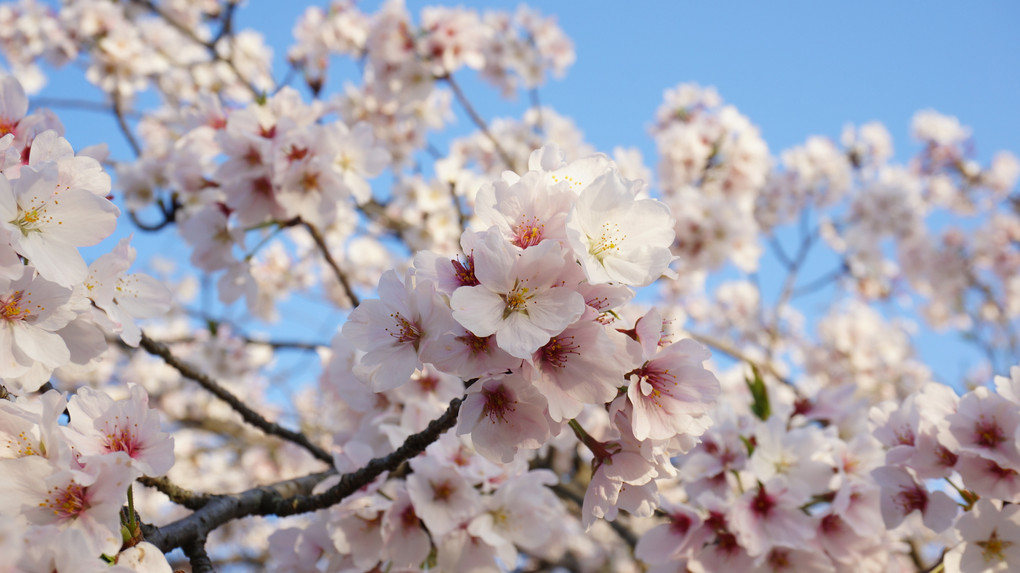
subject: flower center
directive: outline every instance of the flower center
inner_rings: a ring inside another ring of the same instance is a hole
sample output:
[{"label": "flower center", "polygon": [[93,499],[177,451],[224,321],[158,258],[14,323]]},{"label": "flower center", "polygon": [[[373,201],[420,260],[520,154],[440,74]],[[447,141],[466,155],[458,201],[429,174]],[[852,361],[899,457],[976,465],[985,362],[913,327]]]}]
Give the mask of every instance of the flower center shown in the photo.
[{"label": "flower center", "polygon": [[88,506],[84,487],[75,483],[69,483],[64,489],[52,488],[49,490],[48,495],[38,506],[51,508],[54,516],[63,519],[70,519],[75,518],[83,512]]},{"label": "flower center", "polygon": [[916,485],[912,487],[904,487],[900,493],[895,496],[895,503],[900,507],[904,514],[909,513],[916,509],[923,513],[927,505],[928,499],[926,492]]},{"label": "flower center", "polygon": [[31,313],[27,306],[31,301],[26,301],[22,306],[23,291],[16,291],[9,298],[5,299],[0,298],[0,318],[10,322],[27,319]]},{"label": "flower center", "polygon": [[602,224],[602,233],[596,238],[588,237],[590,242],[589,253],[595,257],[601,262],[605,257],[611,254],[618,254],[619,250],[619,244],[625,240],[627,236],[621,232],[617,224],[607,222]]},{"label": "flower center", "polygon": [[388,328],[384,329],[393,337],[396,338],[398,343],[406,344],[407,343],[412,343],[416,349],[422,335],[421,327],[409,321],[400,314],[396,313],[389,314],[394,321],[395,329]]},{"label": "flower center", "polygon": [[751,508],[754,513],[763,518],[768,516],[776,504],[774,499],[766,493],[765,487],[760,487],[758,492],[751,503]]},{"label": "flower center", "polygon": [[446,501],[450,499],[455,490],[449,481],[444,481],[437,484],[433,484],[433,497],[434,501]]},{"label": "flower center", "polygon": [[480,284],[475,275],[473,267],[473,255],[468,254],[465,258],[467,260],[463,263],[456,259],[451,260],[454,270],[455,276],[460,286],[475,286]]},{"label": "flower center", "polygon": [[527,221],[522,214],[522,222],[514,228],[514,234],[511,242],[515,245],[523,249],[539,244],[543,238],[544,230],[544,224],[540,223],[537,217],[532,217]]},{"label": "flower center", "polygon": [[569,355],[580,355],[578,351],[579,347],[573,343],[574,336],[553,337],[541,350],[543,362],[557,368],[563,368],[569,359]]},{"label": "flower center", "polygon": [[515,411],[514,405],[516,402],[509,391],[505,386],[501,385],[493,390],[483,390],[485,401],[483,408],[483,415],[489,416],[490,420],[493,424],[497,418],[505,423],[507,414]]},{"label": "flower center", "polygon": [[472,333],[468,332],[464,335],[455,338],[466,346],[467,346],[472,356],[477,356],[481,354],[489,355],[490,346],[490,337],[479,337]]},{"label": "flower center", "polygon": [[505,308],[503,314],[504,321],[514,312],[522,312],[527,315],[527,303],[534,295],[530,293],[530,289],[525,286],[521,286],[518,280],[510,292],[502,297],[505,303]]},{"label": "flower center", "polygon": [[121,451],[127,453],[130,457],[134,458],[138,450],[139,443],[129,429],[123,428],[118,428],[113,431],[105,434],[105,446],[108,451],[113,452]]},{"label": "flower center", "polygon": [[974,544],[982,548],[982,556],[986,563],[994,560],[1000,562],[1005,560],[1004,550],[1015,544],[1012,542],[999,539],[997,530],[993,530],[991,535],[986,541],[979,541]]},{"label": "flower center", "polygon": [[993,449],[1006,440],[1001,427],[993,420],[989,422],[982,416],[974,427],[974,441],[976,445],[986,448]]}]

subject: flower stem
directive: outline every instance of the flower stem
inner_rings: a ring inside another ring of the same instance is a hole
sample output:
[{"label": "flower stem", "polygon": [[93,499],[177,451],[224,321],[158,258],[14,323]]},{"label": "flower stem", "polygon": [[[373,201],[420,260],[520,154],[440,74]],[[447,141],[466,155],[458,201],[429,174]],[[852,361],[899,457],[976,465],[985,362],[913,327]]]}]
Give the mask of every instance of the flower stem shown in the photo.
[{"label": "flower stem", "polygon": [[133,537],[138,527],[136,520],[136,515],[133,500],[133,484],[129,484],[127,491],[128,517],[128,527]]}]

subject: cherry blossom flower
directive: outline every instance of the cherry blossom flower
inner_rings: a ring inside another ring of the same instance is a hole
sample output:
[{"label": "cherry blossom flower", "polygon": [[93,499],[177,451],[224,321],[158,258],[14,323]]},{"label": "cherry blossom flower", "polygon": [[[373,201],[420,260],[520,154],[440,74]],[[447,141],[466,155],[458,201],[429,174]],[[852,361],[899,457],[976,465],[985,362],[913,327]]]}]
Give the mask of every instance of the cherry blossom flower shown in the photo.
[{"label": "cherry blossom flower", "polygon": [[554,523],[563,518],[561,505],[552,491],[546,487],[557,483],[557,477],[547,470],[535,470],[510,479],[499,486],[494,494],[485,498],[485,509],[470,522],[467,531],[495,548],[498,556],[503,563],[516,563],[518,553],[515,545],[526,551],[535,551],[545,544],[554,533]]},{"label": "cherry blossom flower", "polygon": [[1017,442],[1017,436],[1020,431],[1020,413],[1015,404],[983,387],[979,387],[963,396],[955,413],[948,417],[950,437],[957,443],[946,444],[951,450],[971,453],[989,459],[1001,466],[1020,470],[1020,446]]},{"label": "cherry blossom flower", "polygon": [[84,386],[68,401],[67,408],[71,418],[69,426],[74,432],[68,432],[68,438],[82,455],[97,455],[123,451],[129,457],[132,468],[142,475],[156,477],[165,475],[174,462],[174,439],[161,431],[158,413],[148,406],[148,395],[141,386],[133,385],[130,389],[130,398],[115,401],[106,394]]},{"label": "cherry blossom flower", "polygon": [[371,569],[379,563],[383,542],[381,531],[384,511],[391,505],[390,501],[377,494],[369,494],[354,498],[343,504],[330,509],[331,518],[327,523],[327,529],[336,549],[342,553],[350,555],[355,566],[361,570]]},{"label": "cherry blossom flower", "polygon": [[950,526],[957,513],[957,505],[948,495],[941,491],[929,492],[923,485],[919,484],[906,469],[896,466],[884,466],[873,470],[872,474],[882,489],[881,508],[883,518],[887,527],[892,528],[897,526],[910,514],[916,510],[921,513],[924,524],[936,532],[941,532]]},{"label": "cherry blossom flower", "polygon": [[635,548],[635,556],[648,564],[663,564],[680,559],[683,556],[689,556],[706,542],[711,532],[702,526],[703,521],[699,514],[686,506],[663,503],[663,510],[668,513],[669,522],[656,526],[641,536]]},{"label": "cherry blossom flower", "polygon": [[985,498],[981,498],[970,511],[961,516],[956,525],[963,542],[962,549],[954,549],[958,559],[946,558],[946,571],[952,573],[974,571],[990,572],[1011,571],[1020,566],[1020,507],[1013,505],[1001,506]]},{"label": "cherry blossom flower", "polygon": [[141,337],[141,331],[135,323],[135,318],[151,318],[167,313],[171,304],[171,293],[163,284],[147,274],[126,274],[136,256],[135,249],[129,245],[130,237],[120,240],[113,251],[99,257],[89,267],[89,274],[85,282],[89,298],[97,308],[105,312],[95,314],[101,325],[121,336],[125,343],[131,346],[137,346]]},{"label": "cherry blossom flower", "polygon": [[566,245],[566,217],[577,196],[565,183],[552,183],[542,172],[530,171],[521,177],[508,173],[504,174],[504,180],[496,182],[479,190],[475,200],[476,215],[483,224],[496,227],[509,242],[522,249],[537,245],[544,240],[551,239]]},{"label": "cherry blossom flower", "polygon": [[412,567],[419,565],[427,558],[432,544],[416,513],[408,493],[405,487],[400,487],[397,491],[392,503],[384,514],[381,529],[383,544],[382,556],[390,561],[397,567],[405,566]]},{"label": "cherry blossom flower", "polygon": [[12,182],[0,175],[0,228],[5,230],[14,249],[32,262],[41,275],[63,286],[70,286],[84,280],[87,274],[87,267],[77,247],[94,245],[111,234],[115,227],[119,210],[112,202],[85,189],[64,187],[59,184],[57,171],[53,164],[45,164],[39,167],[27,166],[22,169],[20,177]]},{"label": "cherry blossom flower", "polygon": [[693,340],[685,339],[664,348],[642,366],[630,374],[630,384],[627,391],[628,402],[634,407],[631,419],[635,439],[665,439],[684,433],[697,436],[703,433],[708,424],[706,414],[719,393],[719,383],[715,376],[700,364],[711,356],[706,348]]},{"label": "cherry blossom flower", "polygon": [[1020,471],[1011,467],[1004,467],[992,460],[985,457],[965,453],[960,456],[955,468],[962,478],[964,486],[981,496],[989,496],[999,499],[1016,503],[1020,503]]},{"label": "cherry blossom flower", "polygon": [[172,573],[172,569],[163,553],[155,546],[148,542],[143,541],[119,553],[117,557],[117,565],[126,569],[140,573]]},{"label": "cherry blossom flower", "polygon": [[673,258],[669,248],[674,240],[673,221],[664,203],[649,199],[636,199],[633,182],[627,182],[615,171],[610,171],[593,182],[581,192],[567,219],[567,239],[591,283],[617,282],[634,286],[645,286],[662,276]]},{"label": "cherry blossom flower", "polygon": [[3,378],[11,385],[16,385],[17,391],[33,391],[46,382],[54,369],[70,362],[71,354],[66,342],[59,334],[77,315],[68,304],[72,294],[70,290],[37,275],[31,266],[23,266],[22,275],[13,280],[0,276],[0,364],[3,368]]},{"label": "cherry blossom flower", "polygon": [[617,395],[617,388],[624,383],[623,370],[613,344],[602,326],[596,322],[583,319],[554,336],[533,355],[531,362],[533,366],[533,384],[547,399],[550,417],[557,422],[577,416],[585,404],[603,404],[612,400]]},{"label": "cherry blossom flower", "polygon": [[761,556],[771,549],[778,546],[793,548],[799,547],[814,537],[815,533],[810,518],[800,510],[799,505],[802,499],[799,493],[792,491],[784,479],[777,476],[765,484],[761,484],[743,495],[732,508],[729,515],[730,523],[741,544],[751,556]]},{"label": "cherry blossom flower", "polygon": [[460,473],[452,468],[440,465],[432,458],[417,458],[411,462],[415,472],[407,477],[407,491],[416,513],[434,537],[441,537],[467,522],[482,510],[482,499],[478,491],[468,483]]},{"label": "cherry blossom flower", "polygon": [[457,435],[470,434],[475,449],[490,460],[507,463],[512,461],[520,448],[537,449],[550,437],[550,423],[545,413],[546,402],[543,396],[520,374],[498,376],[477,382],[471,387],[462,404],[457,426]]},{"label": "cherry blossom flower", "polygon": [[576,291],[561,282],[565,263],[563,250],[555,241],[546,241],[523,251],[505,242],[498,233],[490,232],[484,236],[482,245],[474,251],[475,274],[480,285],[459,287],[453,294],[450,301],[454,319],[477,336],[483,337],[495,334],[498,345],[513,356],[526,359],[554,336],[580,317],[585,307],[583,297]]},{"label": "cherry blossom flower", "polygon": [[359,349],[366,353],[361,359],[361,364],[373,369],[371,376],[373,389],[377,392],[395,388],[407,382],[414,371],[423,362],[431,362],[434,343],[439,336],[451,330],[453,326],[448,307],[438,298],[433,283],[426,281],[415,281],[410,275],[402,282],[392,270],[380,277],[379,288],[380,299],[365,301],[351,313],[342,330],[343,334]]},{"label": "cherry blossom flower", "polygon": [[66,406],[66,395],[55,390],[50,390],[35,398],[20,397],[13,401],[0,401],[0,459],[16,459],[28,456],[42,456],[47,458],[57,467],[70,467],[71,450],[60,429],[59,421]]},{"label": "cherry blossom flower", "polygon": [[54,467],[48,460],[37,456],[30,456],[15,460],[1,460],[0,484],[10,495],[0,498],[0,512],[8,514],[22,513],[34,525],[55,525],[63,529],[73,528],[82,531],[94,547],[109,555],[115,554],[121,545],[119,512],[126,500],[126,489],[132,478],[127,454],[119,452],[114,454],[89,458],[82,471],[78,472]]}]

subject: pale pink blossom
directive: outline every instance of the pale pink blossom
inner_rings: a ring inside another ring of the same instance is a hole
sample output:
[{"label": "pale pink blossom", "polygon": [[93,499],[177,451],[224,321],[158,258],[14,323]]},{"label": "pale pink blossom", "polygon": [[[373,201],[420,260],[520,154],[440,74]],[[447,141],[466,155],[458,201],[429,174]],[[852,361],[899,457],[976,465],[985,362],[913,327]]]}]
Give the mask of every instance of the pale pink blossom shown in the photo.
[{"label": "pale pink blossom", "polygon": [[664,348],[642,366],[629,375],[630,381],[626,396],[633,408],[631,419],[634,435],[638,440],[670,438],[678,434],[685,433],[697,436],[702,434],[707,426],[707,414],[720,392],[719,383],[715,376],[701,365],[711,355],[705,347],[691,339],[685,339]]},{"label": "pale pink blossom", "polygon": [[373,388],[376,392],[396,388],[406,383],[415,369],[425,362],[432,362],[433,347],[439,337],[453,328],[448,307],[439,298],[432,282],[417,281],[409,274],[402,282],[394,271],[388,271],[379,279],[379,300],[366,300],[351,313],[342,331],[355,347],[366,352],[361,358],[361,364],[372,369],[371,379]]},{"label": "pale pink blossom", "polygon": [[908,470],[898,466],[884,466],[873,470],[872,474],[882,489],[881,510],[886,526],[892,528],[898,526],[907,516],[915,511],[919,511],[926,526],[937,532],[941,532],[950,526],[957,513],[958,506],[948,495],[941,491],[929,492],[925,486],[917,482]]},{"label": "pale pink blossom", "polygon": [[470,389],[461,406],[457,427],[457,435],[470,434],[475,448],[480,454],[493,461],[507,463],[513,460],[519,449],[537,449],[551,436],[550,422],[546,415],[546,400],[521,374],[498,375],[498,376],[476,382]]},{"label": "pale pink blossom", "polygon": [[149,275],[139,273],[131,274],[126,273],[134,261],[137,252],[129,244],[131,237],[120,240],[113,251],[99,257],[89,267],[89,274],[85,281],[87,296],[102,313],[94,313],[97,322],[108,331],[118,334],[128,346],[137,346],[141,337],[141,331],[134,319],[158,317],[165,314],[171,306],[171,293],[163,284]]},{"label": "pale pink blossom", "polygon": [[962,478],[964,487],[981,496],[986,496],[1015,503],[1020,503],[1020,471],[1011,467],[1004,467],[989,458],[967,453],[960,455],[955,468]]},{"label": "pale pink blossom", "polygon": [[101,553],[114,555],[121,546],[120,521],[120,509],[126,501],[126,489],[132,478],[127,453],[119,453],[89,458],[81,472],[54,467],[51,462],[36,455],[14,460],[1,460],[0,483],[9,495],[0,497],[0,512],[11,514],[22,513],[30,523],[38,525],[55,525],[62,529],[77,529],[84,533],[93,547],[99,548]]},{"label": "pale pink blossom", "polygon": [[949,429],[947,446],[954,451],[965,452],[990,459],[1003,467],[1020,470],[1020,446],[1017,441],[1020,430],[1020,411],[1014,403],[992,392],[987,387],[978,387],[961,398],[956,412],[948,417]]},{"label": "pale pink blossom", "polygon": [[391,505],[390,501],[377,494],[368,494],[351,499],[340,505],[330,509],[331,517],[327,524],[327,529],[337,551],[350,555],[355,566],[361,570],[368,570],[379,564],[383,543],[381,530],[383,512]]},{"label": "pale pink blossom", "polygon": [[3,369],[3,376],[9,388],[16,392],[35,390],[48,380],[53,370],[70,362],[71,353],[66,342],[59,333],[77,316],[70,304],[71,290],[36,275],[34,268],[30,266],[22,266],[22,275],[12,280],[0,275],[0,365]]},{"label": "pale pink blossom", "polygon": [[1002,506],[983,497],[972,509],[960,517],[956,525],[963,542],[963,547],[958,561],[947,559],[946,571],[950,573],[965,572],[1003,572],[1015,570],[1020,567],[1020,507],[1013,505]]},{"label": "pale pink blossom", "polygon": [[21,171],[21,176],[12,182],[0,174],[0,228],[6,231],[8,240],[17,252],[31,261],[41,275],[63,286],[70,286],[84,280],[87,275],[87,267],[77,247],[95,245],[113,232],[119,210],[111,201],[86,189],[61,185],[55,164],[47,163],[38,167],[26,166]]},{"label": "pale pink blossom", "polygon": [[454,318],[475,335],[483,337],[495,334],[498,346],[517,358],[530,358],[533,353],[582,315],[585,306],[583,297],[569,285],[562,284],[566,256],[558,243],[550,240],[522,251],[506,242],[498,233],[488,232],[474,254],[474,270],[480,285],[459,287],[453,294],[450,301]]},{"label": "pale pink blossom", "polygon": [[548,487],[557,483],[557,477],[548,470],[534,470],[510,479],[499,486],[494,494],[484,499],[485,509],[469,523],[467,531],[495,548],[502,563],[516,563],[518,554],[517,547],[525,551],[535,551],[542,547],[556,532],[555,524],[564,517],[563,508],[556,496]]},{"label": "pale pink blossom", "polygon": [[115,401],[106,394],[88,387],[82,387],[68,400],[67,409],[71,418],[69,426],[68,438],[82,455],[98,455],[123,451],[130,459],[130,466],[142,475],[156,477],[165,475],[174,463],[174,439],[161,430],[158,412],[148,406],[148,395],[141,386],[131,385],[129,398]]},{"label": "pale pink blossom", "polygon": [[407,479],[407,491],[416,513],[434,537],[441,537],[468,522],[482,510],[482,498],[478,491],[457,471],[450,467],[439,465],[433,458],[415,458],[411,464],[414,471]]},{"label": "pale pink blossom", "polygon": [[674,260],[669,248],[674,240],[673,220],[666,204],[655,200],[636,198],[635,183],[626,181],[614,170],[598,178],[581,192],[566,221],[568,242],[591,283],[615,282],[635,286],[646,286],[668,272],[668,265]]},{"label": "pale pink blossom", "polygon": [[496,227],[509,242],[523,249],[536,245],[545,240],[555,240],[566,246],[566,218],[577,196],[565,182],[553,183],[542,172],[530,171],[521,177],[508,173],[504,173],[504,180],[495,182],[479,190],[475,200],[476,215],[483,224]]},{"label": "pale pink blossom", "polygon": [[417,514],[407,491],[406,487],[399,487],[393,499],[393,503],[388,507],[383,515],[381,529],[383,544],[382,554],[383,558],[390,560],[395,567],[414,567],[420,565],[428,556],[431,546],[431,542]]},{"label": "pale pink blossom", "polygon": [[707,541],[711,532],[702,526],[703,521],[698,513],[683,505],[664,504],[662,509],[667,512],[669,521],[653,528],[641,536],[635,548],[635,557],[649,564],[662,564],[692,555]]},{"label": "pale pink blossom", "polygon": [[624,368],[616,354],[616,349],[603,327],[599,323],[582,319],[552,338],[535,353],[530,362],[533,366],[532,383],[547,399],[550,417],[557,422],[577,416],[585,404],[603,404],[612,400],[617,394],[617,389],[624,384]]},{"label": "pale pink blossom", "polygon": [[791,548],[801,547],[816,536],[811,519],[801,511],[799,506],[803,499],[799,493],[792,491],[786,481],[779,476],[743,494],[729,511],[729,521],[741,544],[751,556],[760,556],[776,546]]}]

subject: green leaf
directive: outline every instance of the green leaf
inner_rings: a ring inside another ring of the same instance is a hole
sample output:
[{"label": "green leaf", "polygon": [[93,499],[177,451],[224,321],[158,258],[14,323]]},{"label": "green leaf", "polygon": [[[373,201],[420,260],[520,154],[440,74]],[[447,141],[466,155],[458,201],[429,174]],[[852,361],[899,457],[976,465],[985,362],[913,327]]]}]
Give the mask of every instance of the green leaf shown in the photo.
[{"label": "green leaf", "polygon": [[771,409],[767,390],[763,379],[759,370],[756,365],[750,364],[754,378],[744,378],[751,393],[753,401],[751,405],[751,410],[759,419],[763,421],[767,420],[771,413]]}]

